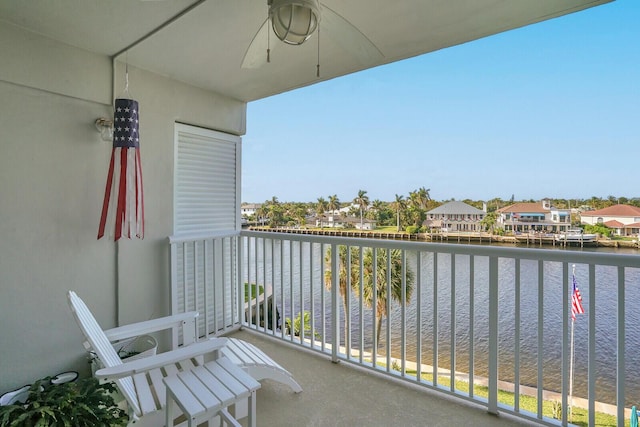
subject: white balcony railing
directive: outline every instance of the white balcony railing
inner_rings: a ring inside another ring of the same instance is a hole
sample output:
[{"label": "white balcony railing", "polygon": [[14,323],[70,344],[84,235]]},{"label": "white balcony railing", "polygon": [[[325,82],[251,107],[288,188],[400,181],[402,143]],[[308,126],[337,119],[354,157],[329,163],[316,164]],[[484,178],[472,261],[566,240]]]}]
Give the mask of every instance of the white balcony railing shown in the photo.
[{"label": "white balcony railing", "polygon": [[[505,412],[549,425],[570,425],[569,406],[587,408],[589,424],[594,426],[596,410],[613,412],[619,426],[624,425],[625,409],[640,402],[640,389],[635,366],[640,366],[640,353],[635,348],[640,339],[640,312],[634,308],[640,303],[640,256],[610,253],[362,239],[245,231],[206,238],[171,240],[173,309],[179,311],[198,309],[201,313],[201,335],[223,333],[240,325],[331,356],[333,360],[347,362],[486,406],[490,413]],[[571,381],[571,293],[574,268],[586,313],[575,319],[573,385]],[[562,409],[559,421],[543,415],[543,403],[556,400]],[[520,406],[524,395],[533,395],[536,411],[527,411]],[[511,402],[499,400],[499,389],[514,393]],[[256,288],[264,292],[256,299]]]}]

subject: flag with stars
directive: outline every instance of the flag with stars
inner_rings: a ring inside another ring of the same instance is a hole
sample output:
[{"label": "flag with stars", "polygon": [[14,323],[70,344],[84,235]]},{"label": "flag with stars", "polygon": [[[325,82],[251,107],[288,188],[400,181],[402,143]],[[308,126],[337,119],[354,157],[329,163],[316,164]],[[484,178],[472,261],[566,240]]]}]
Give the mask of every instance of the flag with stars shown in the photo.
[{"label": "flag with stars", "polygon": [[571,313],[572,321],[576,321],[576,314],[585,314],[584,308],[582,302],[582,297],[577,285],[575,274],[574,273],[572,278],[573,286],[571,306]]},{"label": "flag with stars", "polygon": [[114,110],[113,146],[106,185],[98,234],[98,239],[104,236],[109,221],[109,229],[113,230],[114,242],[123,236],[129,238],[133,236],[143,239],[144,235],[144,211],[142,174],[139,145],[139,110],[137,101],[130,99],[116,99]]}]

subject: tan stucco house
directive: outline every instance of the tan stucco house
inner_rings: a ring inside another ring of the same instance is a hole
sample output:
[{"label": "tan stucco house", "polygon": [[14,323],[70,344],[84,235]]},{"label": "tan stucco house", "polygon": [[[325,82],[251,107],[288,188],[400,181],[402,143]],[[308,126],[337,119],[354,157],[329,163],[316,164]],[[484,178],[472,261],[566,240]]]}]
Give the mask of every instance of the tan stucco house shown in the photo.
[{"label": "tan stucco house", "polygon": [[638,236],[640,232],[640,208],[630,205],[619,204],[598,210],[580,212],[581,223],[591,225],[602,224],[614,230],[615,234],[623,236]]}]

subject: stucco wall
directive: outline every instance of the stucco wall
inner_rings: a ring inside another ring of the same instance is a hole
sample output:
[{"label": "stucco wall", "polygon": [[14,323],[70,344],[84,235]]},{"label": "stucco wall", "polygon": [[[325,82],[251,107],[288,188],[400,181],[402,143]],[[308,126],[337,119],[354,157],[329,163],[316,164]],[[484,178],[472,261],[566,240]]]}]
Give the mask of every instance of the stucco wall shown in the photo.
[{"label": "stucco wall", "polygon": [[[95,240],[112,144],[101,140],[93,125],[96,118],[111,116],[112,63],[108,58],[63,45],[0,23],[0,148],[0,332],[0,394],[41,377],[71,369],[89,372],[82,349],[82,338],[66,304],[66,291],[74,288],[90,307],[104,328],[169,314],[169,274],[167,237],[172,233],[174,123],[178,121],[241,135],[245,130],[245,104],[129,66],[130,94],[140,102],[141,155],[145,189],[146,231],[145,240],[122,240],[117,244],[107,239]],[[116,67],[116,97],[123,91],[122,63]]]}]

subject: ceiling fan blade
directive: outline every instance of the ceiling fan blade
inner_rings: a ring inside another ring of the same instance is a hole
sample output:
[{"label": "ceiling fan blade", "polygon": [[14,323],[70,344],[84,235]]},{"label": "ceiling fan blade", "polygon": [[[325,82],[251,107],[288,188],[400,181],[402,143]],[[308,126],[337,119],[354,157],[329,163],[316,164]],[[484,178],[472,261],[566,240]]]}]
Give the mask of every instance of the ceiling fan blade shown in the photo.
[{"label": "ceiling fan blade", "polygon": [[[254,69],[259,68],[264,65],[267,61],[268,37],[268,31],[270,31],[269,24],[269,19],[267,18],[262,25],[252,40],[248,47],[242,62],[241,68]],[[271,50],[276,44],[278,43],[272,43]]]},{"label": "ceiling fan blade", "polygon": [[322,19],[320,23],[322,35],[321,37],[327,36],[333,41],[344,48],[357,59],[360,64],[364,66],[373,64],[381,60],[384,56],[371,40],[370,40],[355,26],[343,17],[322,3],[321,8]]}]

